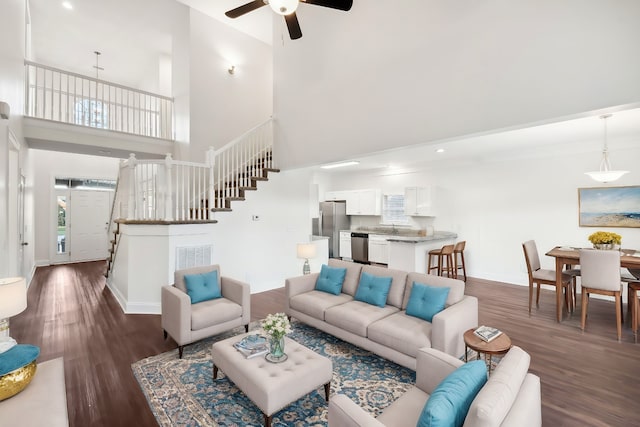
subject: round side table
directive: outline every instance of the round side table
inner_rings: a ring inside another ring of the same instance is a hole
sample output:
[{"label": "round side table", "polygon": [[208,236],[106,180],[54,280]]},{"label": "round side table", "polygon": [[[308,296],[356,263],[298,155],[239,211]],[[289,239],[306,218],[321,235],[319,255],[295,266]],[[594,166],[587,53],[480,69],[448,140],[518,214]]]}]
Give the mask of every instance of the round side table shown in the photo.
[{"label": "round side table", "polygon": [[491,373],[491,364],[493,355],[502,355],[508,352],[512,345],[511,341],[507,334],[503,332],[496,338],[489,342],[483,340],[474,334],[475,327],[466,331],[463,336],[465,344],[465,362],[467,362],[467,354],[469,348],[477,352],[477,358],[479,361],[481,353],[485,354],[485,360],[488,361],[488,372]]}]

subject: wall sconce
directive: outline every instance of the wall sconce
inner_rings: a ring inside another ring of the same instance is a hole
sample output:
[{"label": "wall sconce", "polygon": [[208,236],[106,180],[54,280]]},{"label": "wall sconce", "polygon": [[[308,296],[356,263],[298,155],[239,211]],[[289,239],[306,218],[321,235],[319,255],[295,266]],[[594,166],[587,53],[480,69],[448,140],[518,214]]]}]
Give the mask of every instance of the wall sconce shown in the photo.
[{"label": "wall sconce", "polygon": [[301,259],[305,259],[305,262],[303,266],[303,274],[305,275],[310,274],[309,258],[314,258],[316,255],[316,248],[315,244],[311,243],[305,243],[301,244],[297,244],[297,258]]},{"label": "wall sconce", "polygon": [[234,75],[235,73],[235,65],[230,65],[232,66],[229,66],[228,70],[227,70],[230,75]]}]

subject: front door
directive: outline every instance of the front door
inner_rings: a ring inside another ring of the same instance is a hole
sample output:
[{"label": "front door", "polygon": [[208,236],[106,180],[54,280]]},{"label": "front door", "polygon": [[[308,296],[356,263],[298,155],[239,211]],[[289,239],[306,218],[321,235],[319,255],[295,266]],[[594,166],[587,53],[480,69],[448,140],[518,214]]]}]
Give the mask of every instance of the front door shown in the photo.
[{"label": "front door", "polygon": [[109,219],[109,191],[71,190],[71,208],[69,212],[69,243],[70,261],[74,262],[81,261],[103,259],[107,259],[108,247],[107,231]]}]

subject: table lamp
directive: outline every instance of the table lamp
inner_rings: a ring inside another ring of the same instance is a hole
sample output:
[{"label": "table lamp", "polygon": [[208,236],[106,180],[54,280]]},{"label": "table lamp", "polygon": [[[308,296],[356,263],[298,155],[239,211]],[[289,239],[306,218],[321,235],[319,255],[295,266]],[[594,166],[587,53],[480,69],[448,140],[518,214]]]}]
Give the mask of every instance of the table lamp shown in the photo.
[{"label": "table lamp", "polygon": [[9,337],[9,318],[18,314],[25,310],[27,306],[27,301],[26,282],[24,278],[20,277],[8,278],[0,279],[0,340],[3,337]]},{"label": "table lamp", "polygon": [[311,243],[302,243],[297,245],[297,258],[304,259],[306,260],[303,266],[303,274],[305,275],[310,274],[309,258],[314,258],[316,255],[316,248],[315,244]]}]

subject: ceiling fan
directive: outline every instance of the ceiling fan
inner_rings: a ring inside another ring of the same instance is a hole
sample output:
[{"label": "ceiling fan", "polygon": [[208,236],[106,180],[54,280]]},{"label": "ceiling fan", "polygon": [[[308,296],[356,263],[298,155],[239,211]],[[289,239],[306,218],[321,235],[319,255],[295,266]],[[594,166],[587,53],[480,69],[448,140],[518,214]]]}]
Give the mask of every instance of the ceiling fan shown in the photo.
[{"label": "ceiling fan", "polygon": [[353,0],[255,0],[241,6],[226,12],[225,15],[230,18],[237,18],[261,7],[268,4],[275,13],[284,16],[290,36],[292,40],[298,39],[302,37],[301,29],[295,12],[300,2],[320,6],[346,11],[351,9]]}]

